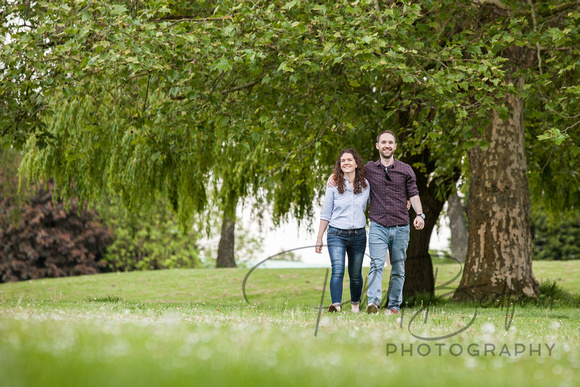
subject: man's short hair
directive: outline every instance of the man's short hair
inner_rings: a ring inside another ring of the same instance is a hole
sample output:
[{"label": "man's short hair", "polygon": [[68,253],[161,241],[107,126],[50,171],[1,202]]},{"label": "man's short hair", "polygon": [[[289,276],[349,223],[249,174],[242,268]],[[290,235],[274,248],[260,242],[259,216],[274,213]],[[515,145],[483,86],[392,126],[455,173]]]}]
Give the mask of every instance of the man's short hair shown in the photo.
[{"label": "man's short hair", "polygon": [[391,134],[394,138],[395,144],[397,143],[397,139],[395,133],[393,131],[389,130],[383,130],[377,137],[377,138],[376,142],[379,143],[379,141],[380,137],[384,134]]}]

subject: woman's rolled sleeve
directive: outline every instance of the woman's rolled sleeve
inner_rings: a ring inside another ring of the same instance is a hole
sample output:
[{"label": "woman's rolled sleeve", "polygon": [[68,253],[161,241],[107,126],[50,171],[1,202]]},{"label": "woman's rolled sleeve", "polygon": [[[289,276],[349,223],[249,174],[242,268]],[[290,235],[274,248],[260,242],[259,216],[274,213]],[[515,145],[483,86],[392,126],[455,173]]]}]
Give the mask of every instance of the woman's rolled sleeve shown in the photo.
[{"label": "woman's rolled sleeve", "polygon": [[333,208],[334,200],[334,193],[336,190],[336,188],[328,187],[326,187],[326,191],[325,196],[324,203],[321,215],[321,219],[324,220],[330,221],[332,217]]}]

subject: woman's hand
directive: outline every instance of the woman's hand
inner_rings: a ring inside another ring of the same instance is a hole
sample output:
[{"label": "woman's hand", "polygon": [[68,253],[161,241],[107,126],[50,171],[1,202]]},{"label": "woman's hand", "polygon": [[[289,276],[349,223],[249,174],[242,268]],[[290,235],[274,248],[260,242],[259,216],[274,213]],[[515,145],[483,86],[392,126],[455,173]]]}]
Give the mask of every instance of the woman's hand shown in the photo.
[{"label": "woman's hand", "polygon": [[315,246],[315,252],[319,254],[322,252],[323,243],[322,240],[317,240]]},{"label": "woman's hand", "polygon": [[319,230],[315,246],[315,252],[319,254],[322,252],[323,242],[323,237],[329,223],[327,220],[321,219],[320,222]]}]

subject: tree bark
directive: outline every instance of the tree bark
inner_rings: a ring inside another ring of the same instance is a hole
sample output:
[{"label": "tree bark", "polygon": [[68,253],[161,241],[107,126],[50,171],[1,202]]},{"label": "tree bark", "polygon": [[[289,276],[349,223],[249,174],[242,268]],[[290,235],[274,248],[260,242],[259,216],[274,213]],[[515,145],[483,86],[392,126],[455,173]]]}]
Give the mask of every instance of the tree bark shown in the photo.
[{"label": "tree bark", "polygon": [[[491,124],[485,129],[484,138],[490,145],[485,149],[475,147],[469,151],[469,159],[471,167],[471,179],[467,210],[469,226],[469,236],[467,258],[461,282],[453,297],[456,301],[466,301],[473,300],[486,301],[504,295],[535,297],[539,294],[539,286],[532,272],[532,253],[529,210],[530,204],[524,143],[523,115],[524,103],[521,97],[512,95],[505,98],[511,112],[507,120],[500,119],[497,112],[493,112]],[[516,79],[514,83],[517,88],[523,86],[523,79]]]},{"label": "tree bark", "polygon": [[419,231],[414,228],[411,220],[409,246],[407,250],[407,258],[405,264],[405,280],[403,290],[403,299],[406,300],[417,294],[434,294],[434,280],[432,260],[428,250],[429,248],[430,237],[437,220],[438,215],[431,211],[427,212],[426,206],[422,203],[426,216],[431,218],[429,220],[425,219],[425,225],[424,229]]},{"label": "tree bark", "polygon": [[[411,211],[410,239],[407,251],[407,258],[405,264],[405,281],[403,289],[403,299],[405,300],[417,294],[428,294],[433,295],[435,286],[432,261],[429,252],[429,245],[432,232],[441,213],[446,199],[442,199],[437,196],[437,188],[436,184],[428,184],[429,175],[435,170],[435,164],[430,155],[429,150],[425,150],[421,154],[409,157],[402,158],[402,161],[411,165],[417,162],[421,162],[425,164],[427,172],[423,173],[416,169],[417,185],[420,195],[423,211],[426,214],[424,230],[416,230],[412,224],[415,216],[415,212]],[[449,192],[460,175],[453,176],[445,185],[449,187]]]},{"label": "tree bark", "polygon": [[222,224],[221,235],[217,253],[216,268],[237,267],[235,260],[235,220],[228,215],[224,214]]},{"label": "tree bark", "polygon": [[465,209],[462,204],[461,199],[455,192],[448,198],[448,213],[450,224],[451,239],[450,243],[451,251],[451,255],[457,262],[462,263],[465,261],[468,243],[468,230],[465,218]]}]

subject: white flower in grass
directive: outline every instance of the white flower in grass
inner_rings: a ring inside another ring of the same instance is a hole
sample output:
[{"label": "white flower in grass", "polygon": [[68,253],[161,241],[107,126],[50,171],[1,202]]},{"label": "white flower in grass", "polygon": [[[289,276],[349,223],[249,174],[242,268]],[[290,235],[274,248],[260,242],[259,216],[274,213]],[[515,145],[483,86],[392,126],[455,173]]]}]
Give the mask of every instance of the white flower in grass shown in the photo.
[{"label": "white flower in grass", "polygon": [[493,334],[495,331],[495,326],[491,323],[485,323],[482,327],[482,333],[487,334]]},{"label": "white flower in grass", "polygon": [[328,326],[330,322],[330,319],[327,317],[325,316],[321,318],[320,322],[320,326]]}]

